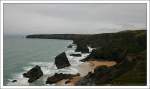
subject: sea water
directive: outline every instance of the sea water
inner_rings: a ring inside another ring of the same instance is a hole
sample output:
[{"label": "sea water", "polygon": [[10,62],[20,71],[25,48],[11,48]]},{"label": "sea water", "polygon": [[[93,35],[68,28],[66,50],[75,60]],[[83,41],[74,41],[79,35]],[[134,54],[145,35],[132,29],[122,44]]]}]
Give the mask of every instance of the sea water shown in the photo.
[{"label": "sea water", "polygon": [[[46,85],[45,83],[47,78],[55,74],[55,73],[74,74],[78,73],[78,65],[82,63],[80,60],[88,56],[90,54],[86,53],[81,55],[81,57],[74,57],[69,55],[72,53],[77,53],[73,50],[77,49],[75,45],[73,48],[67,48],[68,45],[72,43],[72,41],[70,40],[64,40],[46,39],[28,39],[23,36],[4,36],[3,46],[4,44],[3,51],[3,80],[4,86],[41,86]],[[44,74],[41,78],[32,83],[28,83],[28,78],[25,78],[21,75],[24,73],[28,71],[36,65],[39,65],[41,68]],[[69,61],[71,65],[72,66],[61,69],[57,69],[54,63],[55,57],[62,52],[65,52]],[[13,80],[17,80],[16,82],[12,82]]]}]

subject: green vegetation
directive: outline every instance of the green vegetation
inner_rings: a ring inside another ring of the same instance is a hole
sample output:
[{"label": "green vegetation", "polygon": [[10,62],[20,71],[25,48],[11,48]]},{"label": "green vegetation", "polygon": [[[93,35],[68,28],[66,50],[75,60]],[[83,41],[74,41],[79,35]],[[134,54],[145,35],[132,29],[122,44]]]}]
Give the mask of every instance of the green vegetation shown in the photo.
[{"label": "green vegetation", "polygon": [[146,85],[147,75],[147,69],[146,65],[147,67],[146,54],[145,56],[146,52],[145,50],[140,56],[142,57],[138,58],[136,62],[137,62],[133,69],[132,69],[118,77],[110,82],[111,84],[116,85],[136,85],[134,86],[141,85]]},{"label": "green vegetation", "polygon": [[[134,31],[124,31],[116,33],[110,33],[98,34],[90,36],[85,38],[81,38],[80,40],[75,40],[75,43],[80,43],[87,44],[93,47],[98,48],[87,58],[82,60],[86,61],[85,60],[87,59],[87,61],[90,59],[94,58],[98,60],[103,60],[101,59],[110,60],[114,60],[118,62],[122,62],[123,63],[119,64],[111,69],[110,75],[108,77],[108,81],[105,82],[105,84],[120,85],[142,85],[146,85],[146,81],[147,81],[146,77],[147,70],[146,72],[147,62],[147,57],[146,59],[147,53],[147,34],[146,30],[138,30]],[[97,85],[103,85],[102,80],[100,81],[101,77],[96,76],[98,77],[94,79],[98,79],[97,82],[100,82]],[[123,59],[123,56],[124,58],[126,54],[127,59]],[[124,62],[123,60],[128,60],[128,62]],[[123,53],[126,51],[127,51],[127,53]],[[112,78],[109,78],[110,77]]]}]

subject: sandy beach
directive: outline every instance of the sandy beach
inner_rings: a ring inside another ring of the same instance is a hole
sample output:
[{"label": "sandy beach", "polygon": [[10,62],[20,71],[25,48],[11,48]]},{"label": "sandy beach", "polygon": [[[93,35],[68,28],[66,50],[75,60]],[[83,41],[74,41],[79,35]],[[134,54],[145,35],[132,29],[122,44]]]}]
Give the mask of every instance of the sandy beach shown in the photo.
[{"label": "sandy beach", "polygon": [[79,65],[78,69],[79,67],[79,70],[80,76],[76,76],[71,78],[72,79],[64,79],[56,83],[56,85],[60,86],[64,85],[62,86],[67,85],[74,86],[81,78],[85,76],[90,72],[94,72],[94,69],[100,66],[104,66],[104,65],[108,67],[110,67],[116,65],[116,62],[114,61],[88,61],[86,62],[85,62]]},{"label": "sandy beach", "polygon": [[110,67],[116,65],[116,62],[114,61],[88,61],[88,63],[89,63],[91,67],[93,67],[94,70],[96,67],[106,65],[104,66]]}]

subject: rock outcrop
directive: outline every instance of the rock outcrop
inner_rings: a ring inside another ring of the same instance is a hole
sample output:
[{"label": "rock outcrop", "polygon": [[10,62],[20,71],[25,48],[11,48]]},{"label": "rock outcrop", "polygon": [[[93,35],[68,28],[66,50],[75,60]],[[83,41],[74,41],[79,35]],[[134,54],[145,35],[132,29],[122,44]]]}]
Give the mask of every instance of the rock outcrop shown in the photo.
[{"label": "rock outcrop", "polygon": [[59,73],[61,74],[56,73],[52,76],[47,78],[46,84],[51,84],[56,83],[61,80],[65,79],[69,79],[76,76],[80,76],[80,74],[79,73],[72,75],[74,74],[67,74]]},{"label": "rock outcrop", "polygon": [[126,49],[116,48],[112,48],[106,47],[108,48],[104,48],[92,50],[91,54],[86,58],[80,61],[84,61],[82,62],[92,60],[94,59],[99,60],[107,60],[111,61],[112,60],[118,62],[120,62],[127,54],[127,50]]},{"label": "rock outcrop", "polygon": [[10,82],[17,82],[17,80],[13,80]]},{"label": "rock outcrop", "polygon": [[66,55],[64,51],[63,53],[62,53],[55,57],[55,64],[58,69],[59,69],[70,66],[70,64]]},{"label": "rock outcrop", "polygon": [[38,79],[42,76],[43,76],[43,73],[40,67],[40,66],[37,65],[34,67],[26,73],[23,74],[24,77],[29,78],[28,82],[31,83]]},{"label": "rock outcrop", "polygon": [[90,86],[95,85],[93,86],[97,85],[97,82],[102,84],[109,80],[110,78],[110,73],[109,75],[110,71],[110,68],[109,68],[105,66],[101,66],[97,68],[94,70],[94,73],[89,72],[88,75],[87,75],[80,80],[77,84],[78,85],[88,85]]},{"label": "rock outcrop", "polygon": [[81,56],[81,54],[70,54],[70,56],[82,57]]},{"label": "rock outcrop", "polygon": [[87,45],[81,44],[77,44],[77,47],[75,51],[77,52],[88,53],[89,53],[89,49],[88,49]]}]

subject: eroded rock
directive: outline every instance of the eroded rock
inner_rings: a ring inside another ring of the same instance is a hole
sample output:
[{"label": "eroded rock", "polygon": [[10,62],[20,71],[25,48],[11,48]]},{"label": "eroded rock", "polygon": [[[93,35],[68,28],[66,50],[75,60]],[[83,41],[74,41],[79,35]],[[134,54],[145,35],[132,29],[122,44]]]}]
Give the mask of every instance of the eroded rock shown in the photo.
[{"label": "eroded rock", "polygon": [[56,73],[52,76],[47,78],[46,84],[51,84],[56,83],[61,80],[66,79],[71,79],[71,78],[76,76],[80,76],[80,74],[79,73],[75,74],[67,74],[59,73],[61,74]]},{"label": "eroded rock", "polygon": [[24,77],[29,78],[28,82],[31,83],[38,79],[42,76],[43,76],[43,73],[40,67],[40,66],[37,65],[34,67],[26,73],[23,74]]},{"label": "eroded rock", "polygon": [[63,53],[62,53],[55,57],[55,64],[58,69],[59,69],[70,66],[70,64],[66,55],[64,51]]},{"label": "eroded rock", "polygon": [[81,44],[77,44],[77,47],[75,51],[77,52],[88,53],[89,53],[89,49],[88,49],[87,45]]}]

